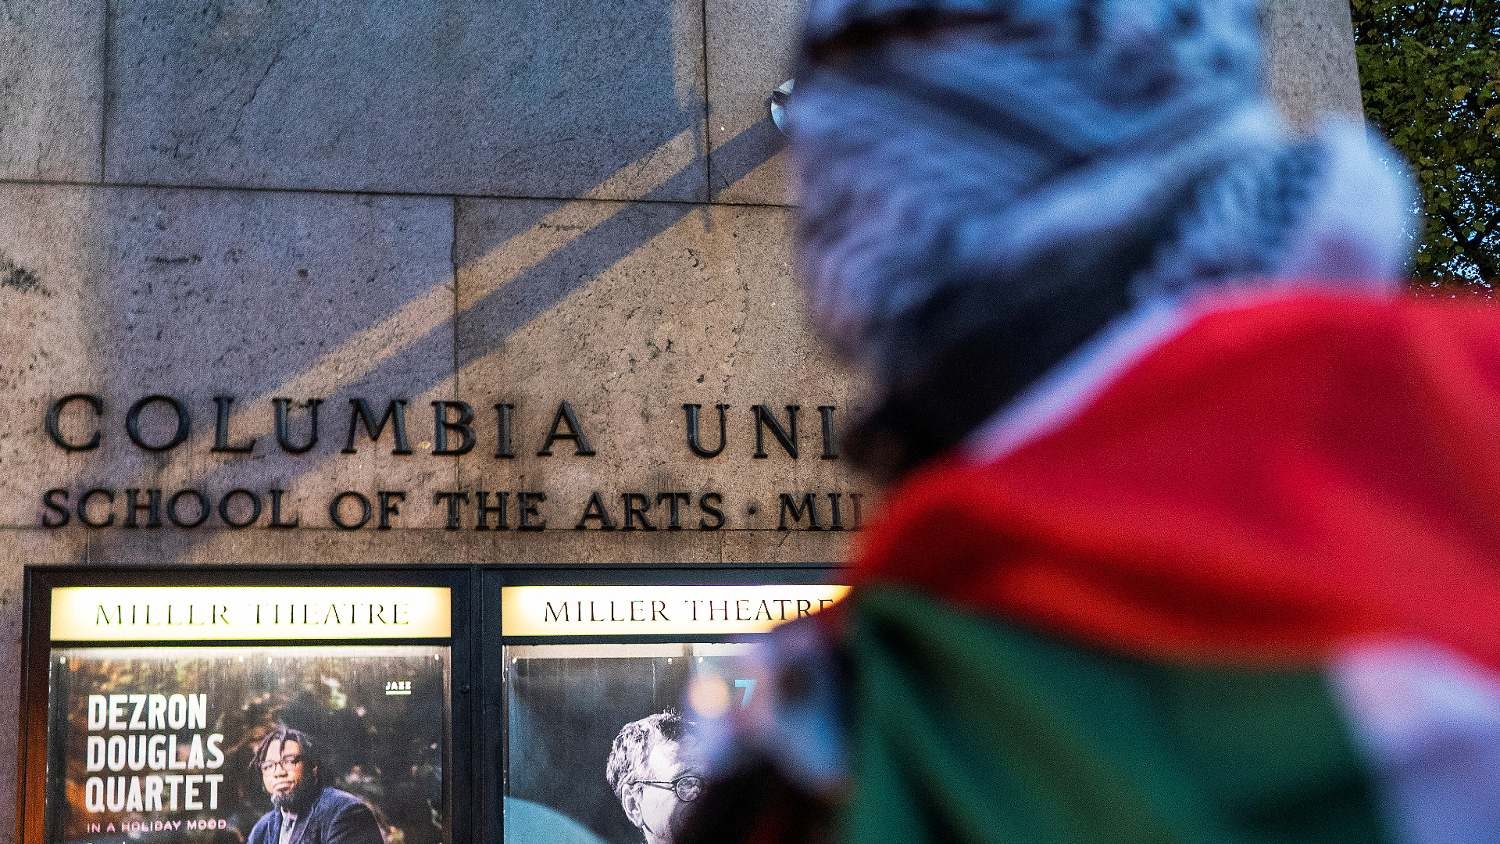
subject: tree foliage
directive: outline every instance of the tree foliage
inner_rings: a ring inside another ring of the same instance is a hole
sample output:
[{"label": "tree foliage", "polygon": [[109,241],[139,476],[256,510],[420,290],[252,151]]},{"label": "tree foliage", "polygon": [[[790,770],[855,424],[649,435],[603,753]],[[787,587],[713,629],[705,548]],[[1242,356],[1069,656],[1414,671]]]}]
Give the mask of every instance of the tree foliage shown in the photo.
[{"label": "tree foliage", "polygon": [[1500,0],[1352,0],[1358,59],[1367,116],[1411,162],[1420,180],[1425,224],[1416,253],[1416,274],[1436,285],[1478,285],[1487,288],[1500,282],[1500,127]]}]

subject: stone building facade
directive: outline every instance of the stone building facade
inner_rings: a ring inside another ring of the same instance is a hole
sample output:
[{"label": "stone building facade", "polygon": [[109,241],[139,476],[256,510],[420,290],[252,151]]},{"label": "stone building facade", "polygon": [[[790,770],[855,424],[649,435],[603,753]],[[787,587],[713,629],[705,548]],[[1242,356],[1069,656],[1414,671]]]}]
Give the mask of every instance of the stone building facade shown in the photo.
[{"label": "stone building facade", "polygon": [[[787,77],[798,4],[787,0],[519,0],[512,3],[228,0],[38,0],[0,5],[0,673],[21,671],[23,566],[399,564],[752,564],[837,562],[876,492],[841,459],[838,431],[858,405],[857,384],[809,338],[792,272],[787,162],[765,108],[769,92]],[[1268,14],[1275,93],[1299,122],[1322,110],[1359,110],[1346,0],[1275,0]],[[0,762],[0,841],[11,841],[17,770]],[[0,706],[0,735],[17,737],[16,706]]]}]

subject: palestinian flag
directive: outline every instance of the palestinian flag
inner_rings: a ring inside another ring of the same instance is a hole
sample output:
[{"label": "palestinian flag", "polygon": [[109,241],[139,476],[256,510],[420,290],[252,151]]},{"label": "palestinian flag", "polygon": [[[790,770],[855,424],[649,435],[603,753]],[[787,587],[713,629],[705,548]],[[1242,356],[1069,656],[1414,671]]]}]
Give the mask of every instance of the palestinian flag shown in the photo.
[{"label": "palestinian flag", "polygon": [[1202,309],[1061,405],[1047,429],[989,455],[982,447],[925,470],[896,489],[857,559],[853,597],[830,620],[845,651],[853,689],[849,741],[853,789],[840,813],[844,839],[861,842],[1218,841],[1500,841],[1500,316],[1491,307],[1341,296],[1294,296],[1256,303]]}]

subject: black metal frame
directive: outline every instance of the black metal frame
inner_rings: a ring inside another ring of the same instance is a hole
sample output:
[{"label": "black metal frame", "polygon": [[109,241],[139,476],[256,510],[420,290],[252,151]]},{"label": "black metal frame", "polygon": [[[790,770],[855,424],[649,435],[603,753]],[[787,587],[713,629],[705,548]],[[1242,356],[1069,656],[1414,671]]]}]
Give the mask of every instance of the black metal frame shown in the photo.
[{"label": "black metal frame", "polygon": [[[450,646],[450,752],[447,780],[450,832],[454,844],[503,841],[503,801],[506,748],[503,648],[505,644],[630,642],[648,643],[681,641],[681,636],[592,637],[501,637],[500,588],[521,585],[761,585],[829,583],[838,569],[829,564],[764,564],[748,565],[658,564],[617,565],[605,564],[422,565],[376,564],[366,565],[193,566],[25,567],[24,617],[16,826],[20,842],[45,841],[49,655],[53,647],[97,643],[52,641],[49,630],[51,589],[64,586],[264,585],[349,586],[448,586],[452,599],[452,636],[448,639],[381,639],[380,644],[444,644]],[[235,641],[131,642],[131,646],[261,646],[287,642]],[[755,636],[694,636],[696,641],[746,641]],[[319,640],[319,644],[367,643],[372,640]]]},{"label": "black metal frame", "polygon": [[[500,610],[501,588],[508,586],[555,585],[748,585],[813,584],[830,582],[837,568],[831,565],[799,564],[768,564],[739,566],[691,564],[673,564],[624,566],[602,565],[554,565],[548,564],[482,568],[480,572],[482,632],[476,639],[484,650],[479,655],[480,701],[479,712],[481,744],[477,761],[485,775],[478,777],[476,803],[484,813],[476,842],[503,842],[504,773],[508,770],[505,726],[509,716],[502,684],[505,673],[503,647],[507,644],[673,643],[682,641],[682,635],[537,637],[502,637]],[[693,641],[726,642],[754,640],[754,635],[693,635]]]},{"label": "black metal frame", "polygon": [[[50,591],[65,586],[295,585],[318,586],[418,586],[449,587],[452,603],[452,629],[450,639],[381,639],[380,644],[444,645],[449,647],[450,687],[450,757],[446,788],[450,834],[455,842],[471,839],[472,767],[457,763],[473,741],[473,665],[472,604],[474,572],[466,567],[328,566],[271,567],[27,567],[25,574],[26,584],[21,723],[18,763],[18,829],[21,842],[45,841],[48,693],[48,661],[53,647],[98,644],[50,639]],[[207,641],[129,642],[131,647],[236,646],[287,645],[287,641]],[[372,642],[368,639],[328,639],[317,643],[331,645]]]}]

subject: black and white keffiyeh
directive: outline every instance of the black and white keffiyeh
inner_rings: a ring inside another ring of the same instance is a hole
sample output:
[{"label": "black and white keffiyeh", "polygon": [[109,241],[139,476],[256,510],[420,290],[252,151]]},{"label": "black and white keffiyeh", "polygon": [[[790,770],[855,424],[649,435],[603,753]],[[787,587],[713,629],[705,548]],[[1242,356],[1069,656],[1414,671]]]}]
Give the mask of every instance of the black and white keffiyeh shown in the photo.
[{"label": "black and white keffiyeh", "polygon": [[1394,157],[1359,126],[1330,126],[1310,137],[1292,137],[1264,90],[1258,3],[1248,0],[812,0],[790,123],[800,182],[800,264],[818,327],[876,386],[877,407],[862,426],[866,460],[897,471],[951,446],[1112,321],[1147,300],[1215,286],[1300,282],[1386,284],[1400,272],[1408,250],[1412,198],[1404,175],[1386,163]]}]

